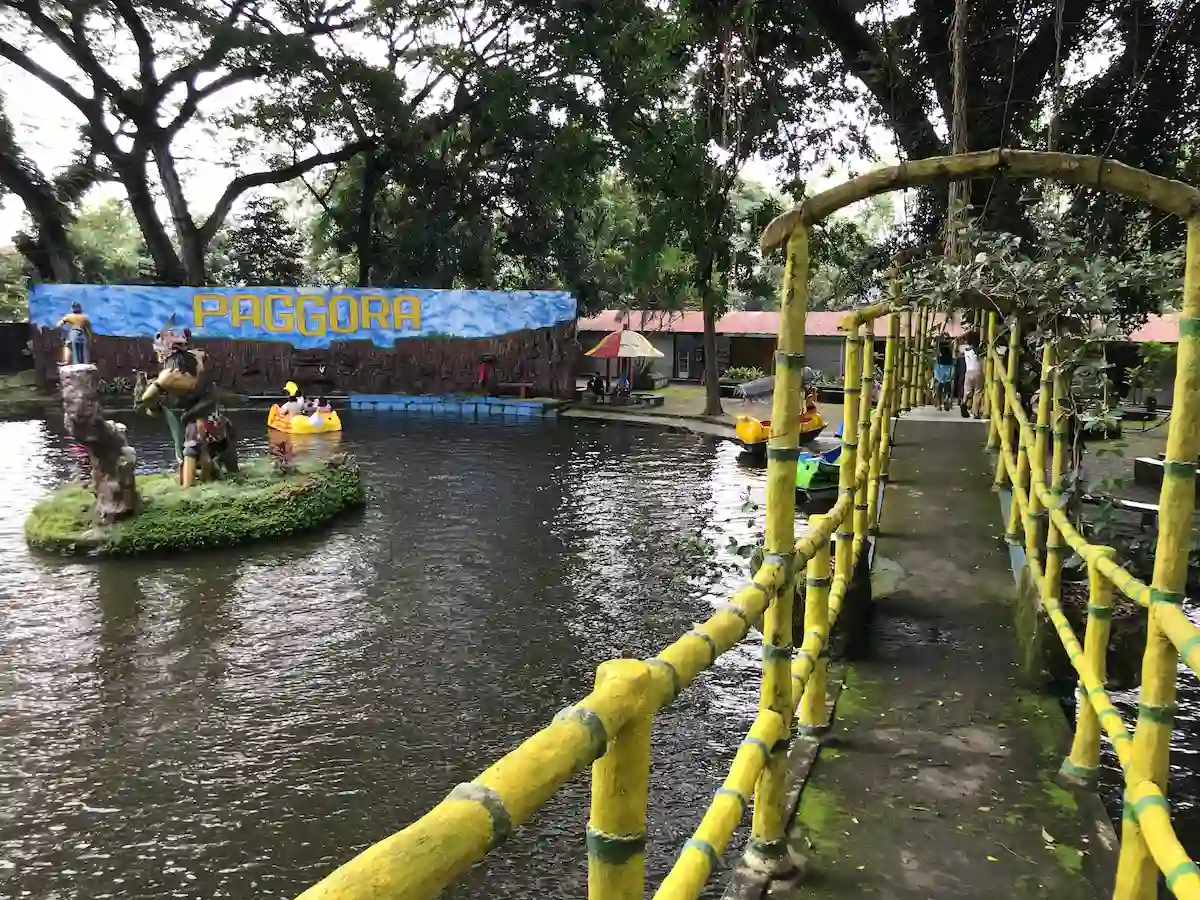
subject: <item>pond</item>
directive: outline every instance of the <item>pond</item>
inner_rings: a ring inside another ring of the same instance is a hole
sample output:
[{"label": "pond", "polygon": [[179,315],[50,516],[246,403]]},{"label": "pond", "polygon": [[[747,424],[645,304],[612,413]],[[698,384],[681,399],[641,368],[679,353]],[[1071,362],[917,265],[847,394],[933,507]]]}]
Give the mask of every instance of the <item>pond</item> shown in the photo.
[{"label": "pond", "polygon": [[[371,493],[368,507],[310,538],[236,551],[150,560],[81,562],[32,557],[23,545],[22,521],[38,496],[70,475],[72,459],[57,422],[0,422],[0,660],[0,894],[40,898],[291,897],[363,847],[404,826],[589,690],[596,663],[627,651],[649,655],[706,617],[746,575],[744,562],[725,546],[752,533],[745,498],[763,499],[763,473],[741,468],[732,443],[652,429],[574,424],[487,424],[355,414],[340,447],[360,460]],[[648,849],[650,878],[661,878],[715,790],[755,712],[758,680],[757,643],[751,641],[727,655],[656,721]],[[587,778],[580,778],[458,890],[456,895],[583,896]],[[167,464],[167,440],[156,421],[129,418],[130,436],[146,471]],[[265,449],[265,430],[258,416],[238,421],[254,453]]]}]

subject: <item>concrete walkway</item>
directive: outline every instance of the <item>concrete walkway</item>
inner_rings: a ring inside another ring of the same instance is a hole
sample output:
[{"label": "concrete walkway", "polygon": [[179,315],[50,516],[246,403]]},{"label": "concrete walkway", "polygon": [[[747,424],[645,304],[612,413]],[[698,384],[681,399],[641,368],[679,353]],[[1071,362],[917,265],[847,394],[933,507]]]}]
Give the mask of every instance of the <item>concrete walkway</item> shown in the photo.
[{"label": "concrete walkway", "polygon": [[900,421],[878,552],[904,572],[896,587],[877,603],[866,661],[848,663],[834,723],[803,791],[792,842],[808,870],[797,897],[966,898],[1099,898],[1111,890],[1112,832],[1095,795],[1072,793],[1056,785],[1055,774],[1070,744],[1066,721],[1056,700],[1027,693],[1015,680],[1011,601],[1014,591],[980,423],[941,414]]}]

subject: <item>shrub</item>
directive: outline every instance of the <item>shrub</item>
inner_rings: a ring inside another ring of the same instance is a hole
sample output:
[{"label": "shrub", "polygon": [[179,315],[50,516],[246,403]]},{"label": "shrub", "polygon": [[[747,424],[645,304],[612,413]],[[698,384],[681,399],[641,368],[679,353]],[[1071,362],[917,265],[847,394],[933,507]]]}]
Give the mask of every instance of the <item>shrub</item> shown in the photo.
[{"label": "shrub", "polygon": [[760,379],[765,377],[765,373],[762,369],[752,366],[738,366],[727,369],[722,377],[725,380],[743,383]]}]

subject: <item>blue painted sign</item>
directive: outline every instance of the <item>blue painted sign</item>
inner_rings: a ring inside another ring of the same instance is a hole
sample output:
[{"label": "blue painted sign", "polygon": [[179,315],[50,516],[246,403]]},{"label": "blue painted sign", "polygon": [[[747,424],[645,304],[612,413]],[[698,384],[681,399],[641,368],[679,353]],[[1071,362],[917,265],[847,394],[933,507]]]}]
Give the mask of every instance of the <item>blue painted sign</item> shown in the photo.
[{"label": "blue painted sign", "polygon": [[175,327],[189,327],[196,339],[215,338],[285,342],[299,348],[323,348],[335,341],[368,340],[381,347],[391,348],[396,340],[437,337],[488,338],[522,330],[553,326],[576,317],[576,301],[569,293],[554,291],[460,291],[454,290],[251,287],[239,288],[210,288],[66,284],[34,286],[29,293],[30,322],[35,326],[54,328],[75,301],[81,304],[96,334],[126,337],[153,337],[173,316]]}]

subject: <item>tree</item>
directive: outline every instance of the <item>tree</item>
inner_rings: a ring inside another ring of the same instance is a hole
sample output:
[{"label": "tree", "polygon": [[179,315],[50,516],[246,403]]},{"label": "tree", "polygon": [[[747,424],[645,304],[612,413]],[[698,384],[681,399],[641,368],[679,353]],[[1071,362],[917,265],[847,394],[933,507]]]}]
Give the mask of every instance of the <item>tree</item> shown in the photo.
[{"label": "tree", "polygon": [[218,283],[237,286],[254,285],[296,286],[304,283],[306,246],[302,237],[286,216],[284,204],[280,200],[258,196],[247,202],[245,211],[221,240],[222,264],[212,272]]},{"label": "tree", "polygon": [[[316,39],[358,26],[349,4],[272,6],[268,11],[250,0],[190,3],[184,9],[173,3],[126,0],[92,3],[9,0],[1,17],[0,58],[25,71],[72,104],[81,117],[78,173],[64,185],[56,185],[24,158],[7,119],[0,120],[0,182],[21,197],[40,233],[34,242],[49,258],[48,265],[31,256],[36,266],[61,281],[74,276],[64,235],[69,226],[69,199],[63,189],[82,197],[77,181],[115,180],[122,184],[160,278],[168,283],[205,284],[205,251],[238,198],[249,189],[293,179],[320,165],[342,162],[366,148],[365,141],[351,141],[332,151],[312,153],[261,171],[240,174],[230,180],[210,214],[202,222],[193,217],[173,145],[184,129],[202,119],[201,108],[232,88],[270,77],[285,84],[295,71],[321,58]],[[170,228],[160,215],[154,197],[160,186],[170,212]],[[43,64],[34,48],[50,47],[58,54],[55,64]]]},{"label": "tree", "polygon": [[680,246],[693,258],[693,285],[704,312],[706,415],[721,414],[716,351],[715,322],[728,307],[732,279],[749,268],[733,258],[739,221],[732,195],[744,165],[754,155],[782,157],[794,173],[827,149],[842,150],[861,137],[853,132],[839,144],[832,129],[813,126],[825,108],[848,96],[824,53],[824,46],[807,30],[802,13],[794,6],[701,6],[671,3],[646,42],[649,46],[666,48],[653,57],[660,65],[648,105],[631,103],[622,111],[610,100],[609,120],[624,150],[624,166],[640,191],[653,202],[656,212],[680,230]]},{"label": "tree", "polygon": [[[1018,17],[1007,0],[972,0],[967,20],[966,125],[968,150],[1045,146],[1050,134],[1053,97],[1062,101],[1056,126],[1058,150],[1117,156],[1125,162],[1176,178],[1188,174],[1187,146],[1195,146],[1200,110],[1200,85],[1192,75],[1200,63],[1200,47],[1193,38],[1200,28],[1200,8],[1195,4],[1146,0],[1035,0],[1021,5]],[[951,57],[947,51],[954,0],[917,0],[906,14],[888,19],[888,4],[866,8],[873,18],[858,15],[862,4],[846,0],[814,0],[806,5],[808,18],[840,58],[845,69],[863,85],[877,116],[891,128],[904,155],[915,159],[949,152],[939,133],[948,133],[953,113]],[[973,182],[964,198],[985,227],[1033,239],[1037,236],[1027,216],[1029,185],[999,178]],[[1081,188],[1074,190],[1074,215],[1088,215],[1091,224],[1106,223],[1102,234],[1111,247],[1121,245],[1129,206]],[[916,223],[923,243],[936,240],[946,218],[945,185],[923,192]],[[1112,54],[1108,66],[1099,75],[1062,90],[1059,72],[1088,52],[1095,54],[1097,41]],[[1178,222],[1164,223],[1172,241],[1178,241]]]}]

